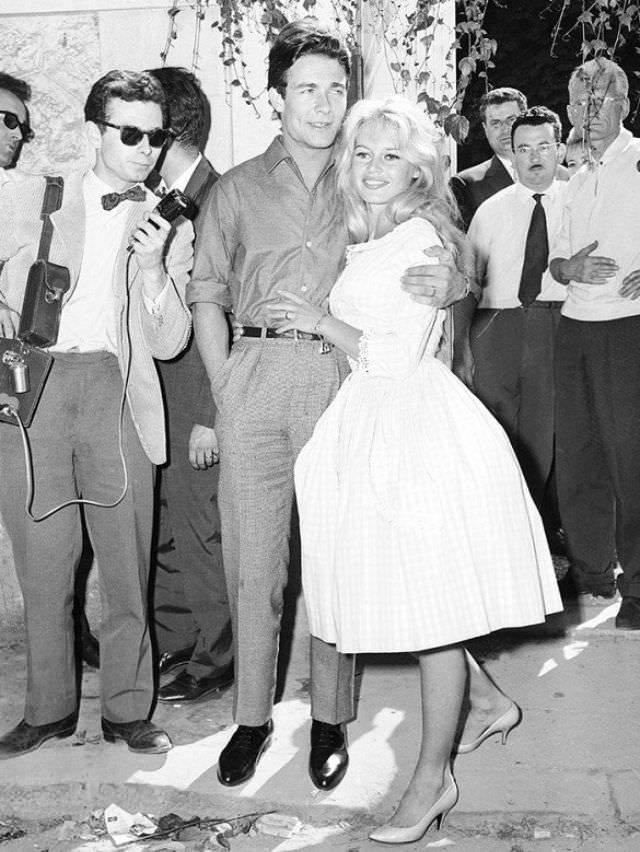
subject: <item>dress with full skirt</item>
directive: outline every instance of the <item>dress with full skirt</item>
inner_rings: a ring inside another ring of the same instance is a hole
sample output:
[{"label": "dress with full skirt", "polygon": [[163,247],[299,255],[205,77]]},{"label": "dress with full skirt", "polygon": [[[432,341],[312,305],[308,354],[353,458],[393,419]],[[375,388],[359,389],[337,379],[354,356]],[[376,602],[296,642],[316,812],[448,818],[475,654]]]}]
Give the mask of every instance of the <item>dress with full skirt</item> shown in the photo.
[{"label": "dress with full skirt", "polygon": [[506,434],[480,401],[434,356],[440,339],[445,312],[416,302],[400,288],[400,279],[407,267],[431,262],[422,249],[441,244],[433,225],[421,218],[411,218],[381,238],[348,247],[346,268],[333,288],[330,301],[332,315],[363,331],[359,360],[350,362],[353,371],[319,421],[295,464],[295,478],[301,530],[303,587],[311,633],[346,653],[417,651],[461,641],[499,629],[538,623],[562,606],[543,527]]}]

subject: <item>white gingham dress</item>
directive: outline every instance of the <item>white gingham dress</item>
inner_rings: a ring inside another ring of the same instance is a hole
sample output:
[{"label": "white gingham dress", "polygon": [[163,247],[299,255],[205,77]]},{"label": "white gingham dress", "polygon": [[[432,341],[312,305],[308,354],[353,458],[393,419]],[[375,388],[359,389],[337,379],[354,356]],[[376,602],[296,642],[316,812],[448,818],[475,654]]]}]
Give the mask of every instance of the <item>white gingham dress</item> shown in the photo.
[{"label": "white gingham dress", "polygon": [[295,475],[302,541],[303,586],[311,633],[346,653],[415,651],[457,642],[501,628],[542,622],[546,614],[562,608],[543,528],[506,435],[486,409],[435,356],[445,312],[418,304],[400,289],[400,277],[408,266],[429,262],[421,250],[441,242],[431,224],[414,217],[382,238],[348,248],[347,265],[331,294],[331,313],[362,331],[360,360],[321,419],[296,462]]}]

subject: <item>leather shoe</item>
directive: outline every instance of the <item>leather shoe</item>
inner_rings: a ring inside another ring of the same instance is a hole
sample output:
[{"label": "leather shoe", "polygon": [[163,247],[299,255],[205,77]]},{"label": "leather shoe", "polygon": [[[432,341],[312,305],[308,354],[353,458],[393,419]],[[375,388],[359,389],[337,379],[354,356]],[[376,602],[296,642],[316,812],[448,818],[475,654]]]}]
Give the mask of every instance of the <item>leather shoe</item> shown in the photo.
[{"label": "leather shoe", "polygon": [[119,739],[127,743],[129,750],[133,752],[147,754],[159,754],[167,752],[173,747],[172,742],[167,733],[147,720],[137,720],[127,723],[118,723],[110,721],[102,717],[102,728],[104,739],[108,742],[114,742]]},{"label": "leather shoe", "polygon": [[221,753],[218,762],[217,776],[220,783],[226,786],[235,786],[243,783],[248,780],[254,775],[257,763],[262,754],[270,743],[274,723],[270,720],[261,726],[253,726],[239,725],[237,729]]},{"label": "leather shoe", "polygon": [[185,669],[181,672],[169,683],[159,688],[157,697],[161,701],[170,703],[193,702],[202,699],[229,688],[234,682],[233,662],[211,676],[199,678],[192,676]]},{"label": "leather shoe", "polygon": [[346,735],[341,725],[334,725],[313,719],[311,730],[311,748],[309,762],[309,774],[315,786],[323,790],[330,790],[336,787],[345,775],[348,765],[348,756]]},{"label": "leather shoe", "polygon": [[640,598],[631,596],[623,596],[618,613],[616,617],[615,624],[617,629],[630,630],[640,630]]},{"label": "leather shoe", "polygon": [[169,673],[175,669],[188,663],[191,659],[195,646],[172,652],[165,652],[159,657],[158,664],[158,671],[161,676]]},{"label": "leather shoe", "polygon": [[13,729],[0,738],[0,760],[15,757],[36,750],[47,740],[53,738],[65,738],[71,736],[75,731],[77,723],[77,713],[73,713],[54,723],[41,725],[31,725],[23,720]]}]

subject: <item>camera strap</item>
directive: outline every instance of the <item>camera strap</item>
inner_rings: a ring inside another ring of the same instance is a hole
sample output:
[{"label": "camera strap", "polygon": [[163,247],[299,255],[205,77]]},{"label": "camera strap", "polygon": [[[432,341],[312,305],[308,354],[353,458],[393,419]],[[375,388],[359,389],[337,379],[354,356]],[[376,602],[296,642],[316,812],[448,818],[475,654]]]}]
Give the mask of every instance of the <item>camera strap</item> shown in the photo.
[{"label": "camera strap", "polygon": [[40,241],[37,255],[38,259],[47,260],[49,255],[50,248],[53,235],[53,226],[50,219],[50,214],[56,211],[61,207],[63,196],[64,181],[62,177],[58,176],[45,176],[46,185],[41,214],[41,218],[43,223]]}]

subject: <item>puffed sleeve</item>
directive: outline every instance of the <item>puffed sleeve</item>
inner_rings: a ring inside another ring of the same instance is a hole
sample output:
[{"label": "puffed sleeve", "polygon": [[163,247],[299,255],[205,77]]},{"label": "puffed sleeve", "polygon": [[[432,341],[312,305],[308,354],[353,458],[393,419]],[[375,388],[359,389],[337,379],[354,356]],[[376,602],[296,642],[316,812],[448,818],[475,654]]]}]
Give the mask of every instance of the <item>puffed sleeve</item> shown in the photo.
[{"label": "puffed sleeve", "polygon": [[442,244],[433,226],[424,219],[414,218],[398,226],[389,236],[388,243],[381,246],[380,256],[371,256],[371,261],[374,265],[370,273],[376,277],[384,276],[386,280],[384,291],[387,295],[378,305],[378,313],[384,311],[384,329],[377,323],[363,329],[359,349],[359,367],[370,374],[398,378],[409,375],[417,366],[426,350],[427,354],[434,355],[442,333],[442,324],[446,312],[417,302],[401,288],[401,277],[409,266],[436,263],[436,259],[424,255],[423,250],[428,247]]}]

